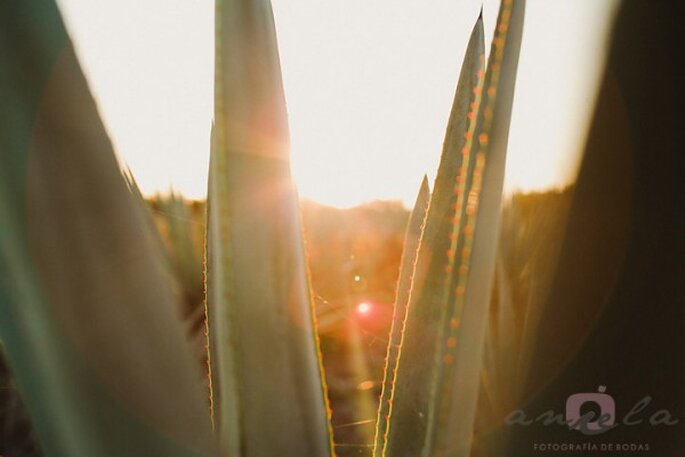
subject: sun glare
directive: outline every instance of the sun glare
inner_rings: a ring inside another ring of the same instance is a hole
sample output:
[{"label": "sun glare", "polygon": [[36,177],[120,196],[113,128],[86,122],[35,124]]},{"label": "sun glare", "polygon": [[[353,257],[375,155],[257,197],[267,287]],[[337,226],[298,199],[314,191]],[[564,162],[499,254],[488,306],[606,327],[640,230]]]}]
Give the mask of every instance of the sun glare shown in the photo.
[{"label": "sun glare", "polygon": [[362,302],[357,305],[357,312],[362,315],[366,315],[370,313],[371,309],[371,305],[370,304],[366,302]]},{"label": "sun glare", "polygon": [[[354,0],[333,7],[315,2],[274,2],[291,127],[293,170],[302,196],[338,207],[348,207],[373,199],[397,199],[411,206],[424,173],[434,180],[461,59],[481,2],[437,2],[437,7],[425,8],[420,4],[392,7],[393,15],[387,15],[386,2],[365,2]],[[545,0],[530,0],[526,7],[526,25],[520,60],[508,152],[505,192],[537,190],[567,185],[573,181],[602,66],[604,33],[614,1],[549,2]],[[486,37],[491,36],[499,1],[484,2]],[[309,15],[317,17],[317,21],[301,21]]]},{"label": "sun glare", "polygon": [[[293,173],[302,197],[337,207],[348,207],[372,200],[399,200],[411,206],[424,173],[434,180],[460,66],[470,32],[481,6],[481,0],[436,0],[428,9],[422,2],[349,0],[338,2],[273,0],[291,133]],[[118,155],[130,166],[143,192],[149,194],[174,188],[190,198],[204,198],[206,191],[210,125],[212,121],[213,2],[171,2],[149,0],[141,13],[132,18],[129,10],[143,7],[132,0],[99,3],[86,0],[58,0]],[[527,1],[525,25],[510,133],[505,190],[528,190],[563,185],[573,179],[601,64],[607,17],[616,1],[579,0],[571,2]],[[486,40],[492,36],[499,0],[483,1]]]}]

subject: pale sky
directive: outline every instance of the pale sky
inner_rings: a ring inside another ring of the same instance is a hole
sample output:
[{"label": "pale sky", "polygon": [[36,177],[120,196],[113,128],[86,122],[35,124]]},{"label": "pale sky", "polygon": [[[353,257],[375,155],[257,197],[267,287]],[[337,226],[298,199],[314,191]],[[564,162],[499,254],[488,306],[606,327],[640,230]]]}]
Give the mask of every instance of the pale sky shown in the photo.
[{"label": "pale sky", "polygon": [[[303,197],[343,208],[374,199],[395,199],[411,206],[424,173],[434,178],[463,54],[481,2],[473,0],[272,0],[277,27],[291,132],[293,173]],[[213,0],[58,0],[118,155],[131,168],[145,194],[176,189],[190,198],[205,198],[213,92]],[[578,148],[583,142],[604,55],[608,20],[617,0],[528,0],[507,160],[505,188],[529,190],[561,185],[574,177]],[[486,42],[491,38],[499,0],[484,0]]]}]

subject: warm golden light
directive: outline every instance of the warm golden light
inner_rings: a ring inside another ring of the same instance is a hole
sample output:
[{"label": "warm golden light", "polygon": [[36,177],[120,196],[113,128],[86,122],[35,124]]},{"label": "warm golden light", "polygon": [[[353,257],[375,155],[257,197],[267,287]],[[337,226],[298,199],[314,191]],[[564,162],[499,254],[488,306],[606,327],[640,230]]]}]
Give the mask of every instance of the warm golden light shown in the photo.
[{"label": "warm golden light", "polygon": [[[411,206],[424,173],[434,180],[459,69],[471,28],[481,6],[481,0],[436,0],[428,7],[422,2],[350,0],[335,2],[272,0],[277,28],[292,141],[292,168],[302,197],[342,208],[377,199],[400,200]],[[87,0],[58,0],[104,119],[120,157],[129,164],[145,194],[176,188],[189,198],[205,198],[213,92],[213,2],[145,1],[94,2]],[[563,185],[574,178],[577,151],[582,143],[594,96],[608,14],[616,1],[579,0],[572,2],[528,1],[510,136],[505,187],[506,191],[539,189]],[[499,0],[483,2],[486,37],[492,37]]]},{"label": "warm golden light", "polygon": [[356,309],[358,313],[362,315],[366,315],[370,313],[371,309],[371,305],[369,303],[363,302],[359,304],[358,304]]}]

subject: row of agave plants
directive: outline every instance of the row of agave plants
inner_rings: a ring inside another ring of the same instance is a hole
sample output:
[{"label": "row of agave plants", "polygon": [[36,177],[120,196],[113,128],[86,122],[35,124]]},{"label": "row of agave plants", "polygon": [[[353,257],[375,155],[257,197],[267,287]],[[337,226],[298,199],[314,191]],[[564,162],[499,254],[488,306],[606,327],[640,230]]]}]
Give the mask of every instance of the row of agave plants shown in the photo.
[{"label": "row of agave plants", "polygon": [[[0,336],[45,456],[169,456],[290,457],[334,455],[340,446],[333,438],[298,198],[290,173],[287,117],[273,16],[269,0],[216,0],[215,107],[205,225],[204,278],[197,257],[188,271],[170,271],[154,223],[131,176],[121,171],[54,0],[7,0],[0,7],[0,91],[4,99],[0,109]],[[523,228],[512,211],[502,218],[504,166],[526,0],[502,0],[487,62],[482,17],[477,18],[463,61],[435,184],[423,182],[407,228],[374,433],[364,453],[377,457],[472,456],[474,433],[498,416],[512,399],[506,382],[527,369],[525,356],[508,368],[509,352],[532,345],[513,325],[523,312],[529,325],[540,319],[535,306],[517,310],[507,292],[507,278],[522,271],[505,271],[501,255],[511,255],[505,264],[517,269],[519,250],[497,255],[502,225],[522,236],[536,236],[538,228]],[[204,312],[190,316],[182,314],[182,282],[204,284]],[[492,418],[483,418],[484,391],[489,398]],[[204,366],[197,363],[196,347],[206,347]],[[536,262],[545,283],[547,256]],[[199,346],[187,339],[202,328]],[[178,256],[193,251],[177,242]]]},{"label": "row of agave plants", "polygon": [[[2,249],[2,300],[3,312],[2,339],[45,455],[184,455],[277,456],[330,455],[335,452],[304,249],[298,201],[289,170],[287,119],[272,12],[268,1],[218,1],[216,11],[216,95],[208,195],[205,271],[210,411],[206,411],[205,392],[178,310],[179,294],[170,284],[158,241],[132,179],[122,176],[55,3],[49,0],[8,3],[3,34],[3,63],[15,88],[3,112]],[[488,64],[485,60],[482,18],[478,18],[469,42],[450,119],[438,176],[432,194],[425,182],[412,215],[398,289],[373,452],[377,455],[467,455],[474,423],[482,349],[494,269],[507,138],[523,16],[523,1],[503,0]]]}]

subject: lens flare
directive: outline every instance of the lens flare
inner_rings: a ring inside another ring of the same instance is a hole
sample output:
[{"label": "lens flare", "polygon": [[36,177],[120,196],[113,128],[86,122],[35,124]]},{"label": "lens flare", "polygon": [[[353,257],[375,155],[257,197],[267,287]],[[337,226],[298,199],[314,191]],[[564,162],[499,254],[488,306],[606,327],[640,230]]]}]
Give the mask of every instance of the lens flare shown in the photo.
[{"label": "lens flare", "polygon": [[367,315],[369,314],[371,310],[371,306],[368,302],[363,302],[358,304],[356,308],[357,312],[361,315]]}]

